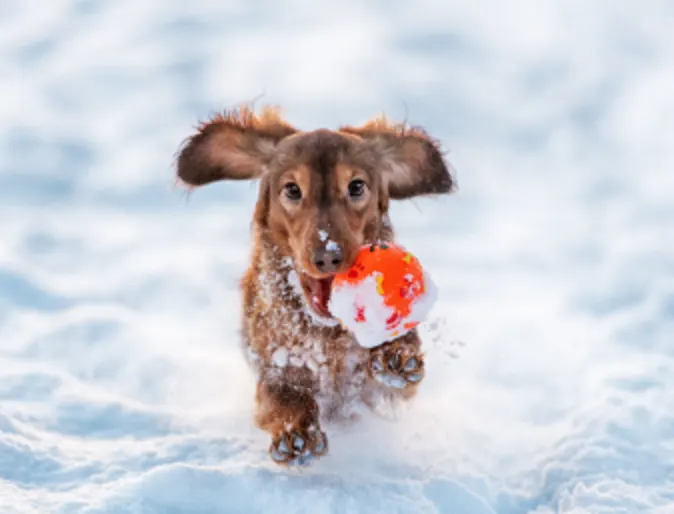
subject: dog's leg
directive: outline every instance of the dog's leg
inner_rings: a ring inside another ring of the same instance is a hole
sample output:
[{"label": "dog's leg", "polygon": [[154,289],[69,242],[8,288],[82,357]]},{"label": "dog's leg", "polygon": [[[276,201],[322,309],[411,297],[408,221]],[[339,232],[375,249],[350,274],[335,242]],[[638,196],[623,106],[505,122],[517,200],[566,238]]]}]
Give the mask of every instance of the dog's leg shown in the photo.
[{"label": "dog's leg", "polygon": [[369,368],[371,377],[379,383],[389,388],[396,389],[404,389],[411,394],[424,376],[424,358],[420,346],[420,339],[415,330],[395,340],[377,347],[371,350]]},{"label": "dog's leg", "polygon": [[327,453],[328,447],[326,434],[321,431],[319,420],[319,408],[310,388],[303,387],[287,377],[263,377],[257,385],[257,406],[256,421],[259,427],[268,432],[272,438],[269,452],[272,459],[279,464],[294,465],[305,465]]}]

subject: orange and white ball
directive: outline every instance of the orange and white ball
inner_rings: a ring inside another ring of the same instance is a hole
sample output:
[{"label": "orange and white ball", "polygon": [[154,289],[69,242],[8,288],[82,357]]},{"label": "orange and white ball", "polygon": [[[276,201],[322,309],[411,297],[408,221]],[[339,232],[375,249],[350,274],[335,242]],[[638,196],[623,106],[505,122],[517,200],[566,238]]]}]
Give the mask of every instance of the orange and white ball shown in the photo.
[{"label": "orange and white ball", "polygon": [[361,346],[368,348],[372,348],[399,337],[416,327],[425,320],[437,297],[436,288],[416,257],[399,245],[391,244],[377,244],[362,248],[353,266],[348,270],[334,277],[329,307],[331,312],[343,326],[352,332]]}]

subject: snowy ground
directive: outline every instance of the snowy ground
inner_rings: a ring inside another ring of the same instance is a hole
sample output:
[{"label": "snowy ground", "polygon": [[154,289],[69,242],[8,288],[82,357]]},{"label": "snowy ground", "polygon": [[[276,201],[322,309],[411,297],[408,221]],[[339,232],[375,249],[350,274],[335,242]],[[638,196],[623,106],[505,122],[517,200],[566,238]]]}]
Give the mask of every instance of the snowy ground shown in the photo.
[{"label": "snowy ground", "polygon": [[[0,0],[0,513],[412,513],[674,513],[674,37],[674,6],[670,0],[598,1],[366,2],[262,1]],[[402,241],[420,256],[442,290],[433,316],[441,320],[437,342],[428,339],[429,369],[421,397],[398,422],[368,421],[350,433],[330,432],[332,455],[303,473],[288,473],[269,464],[266,436],[250,427],[253,384],[237,350],[237,282],[248,257],[248,222],[256,192],[250,184],[219,184],[186,197],[173,188],[172,158],[181,140],[210,112],[263,95],[259,102],[282,103],[290,121],[304,128],[361,122],[381,111],[424,125],[442,140],[458,173],[460,191],[454,198],[396,205],[392,215]]]}]

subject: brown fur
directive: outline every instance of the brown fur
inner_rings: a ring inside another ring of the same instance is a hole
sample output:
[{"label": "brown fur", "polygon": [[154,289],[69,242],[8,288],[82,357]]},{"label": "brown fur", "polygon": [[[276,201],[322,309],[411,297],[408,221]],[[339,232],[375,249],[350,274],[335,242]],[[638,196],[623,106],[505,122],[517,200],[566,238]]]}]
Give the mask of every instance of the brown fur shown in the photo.
[{"label": "brown fur", "polygon": [[[178,178],[189,187],[201,186],[217,180],[260,179],[259,195],[253,221],[253,249],[250,265],[242,281],[242,328],[244,348],[258,375],[256,424],[272,436],[271,454],[278,463],[306,462],[307,457],[319,457],[327,451],[327,438],[320,428],[321,421],[352,419],[364,405],[373,410],[383,401],[394,401],[413,397],[423,374],[423,360],[416,331],[372,350],[360,347],[351,335],[332,320],[321,317],[311,308],[312,285],[351,265],[361,245],[395,240],[388,214],[389,200],[452,192],[454,184],[437,142],[421,129],[392,124],[382,117],[363,126],[301,132],[284,121],[275,109],[266,108],[260,116],[245,108],[219,115],[202,124],[180,149],[177,165]],[[328,235],[341,252],[327,271],[316,257]],[[365,183],[361,194],[354,193],[358,179]],[[295,198],[288,189],[299,188],[301,199]],[[292,449],[298,437],[303,443]]]}]

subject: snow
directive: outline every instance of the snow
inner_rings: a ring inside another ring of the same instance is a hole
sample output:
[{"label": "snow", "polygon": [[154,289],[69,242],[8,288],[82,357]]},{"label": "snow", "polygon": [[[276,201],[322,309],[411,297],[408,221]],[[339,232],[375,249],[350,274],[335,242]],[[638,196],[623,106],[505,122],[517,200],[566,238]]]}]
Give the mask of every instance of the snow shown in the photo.
[{"label": "snow", "polygon": [[[395,313],[395,309],[385,304],[383,297],[379,294],[377,279],[383,277],[380,273],[374,272],[356,284],[334,284],[329,304],[330,312],[354,335],[359,345],[365,348],[374,348],[405,334],[404,323],[415,322],[422,328],[437,299],[437,289],[434,282],[428,273],[424,271],[423,282],[425,291],[410,304],[410,313],[399,321],[394,327],[387,327],[387,320]],[[359,313],[364,319],[359,319]]]},{"label": "snow", "polygon": [[[407,513],[590,514],[674,511],[674,278],[674,95],[674,11],[669,0],[636,3],[518,0],[504,9],[500,1],[395,3],[331,2],[158,2],[65,0],[12,2],[0,1],[0,427],[0,510],[3,514],[120,513]],[[171,167],[176,149],[198,121],[221,107],[251,101],[285,105],[287,118],[302,128],[358,123],[382,111],[425,127],[442,141],[457,172],[458,191],[454,198],[393,202],[391,217],[399,240],[413,249],[436,282],[440,295],[424,332],[427,368],[418,398],[394,420],[368,418],[353,428],[328,428],[330,454],[305,471],[280,469],[269,460],[267,436],[251,427],[254,379],[239,345],[238,284],[249,255],[249,220],[254,210],[256,186],[244,183],[216,184],[186,195],[175,187]]]},{"label": "snow", "polygon": [[272,353],[272,361],[274,365],[280,368],[286,367],[288,363],[289,356],[288,349],[284,347],[278,348]]},{"label": "snow", "polygon": [[[365,348],[373,348],[387,341],[391,337],[386,329],[386,320],[393,314],[394,310],[385,304],[377,291],[376,272],[355,285],[346,284],[333,287],[329,305],[330,312],[348,329],[353,333],[359,345]],[[365,320],[361,323],[358,319],[358,310],[363,308]]]}]

